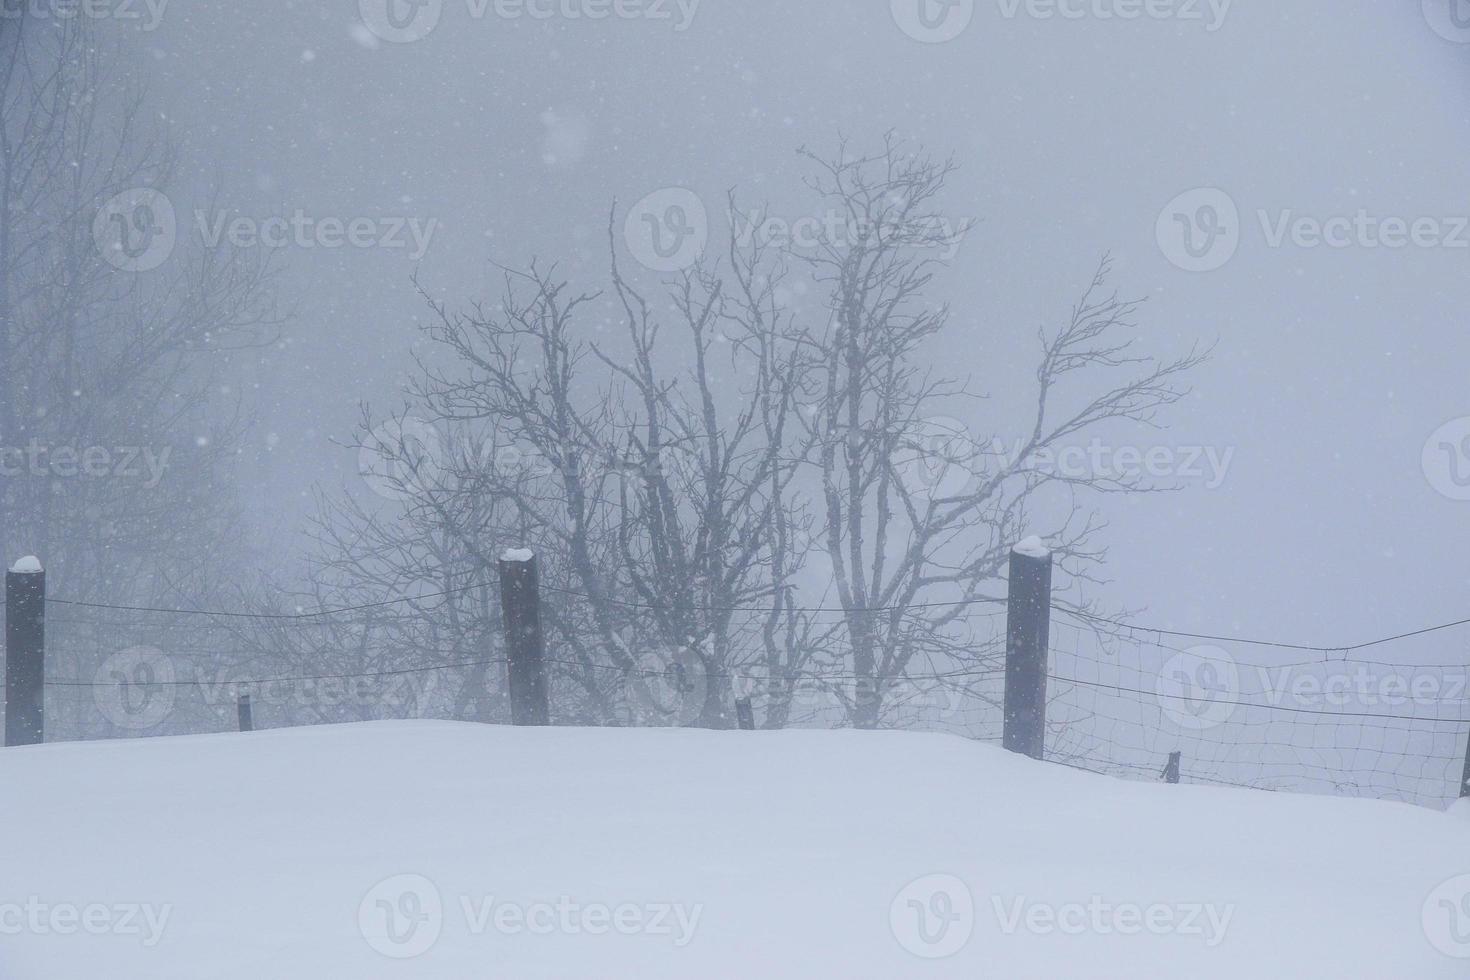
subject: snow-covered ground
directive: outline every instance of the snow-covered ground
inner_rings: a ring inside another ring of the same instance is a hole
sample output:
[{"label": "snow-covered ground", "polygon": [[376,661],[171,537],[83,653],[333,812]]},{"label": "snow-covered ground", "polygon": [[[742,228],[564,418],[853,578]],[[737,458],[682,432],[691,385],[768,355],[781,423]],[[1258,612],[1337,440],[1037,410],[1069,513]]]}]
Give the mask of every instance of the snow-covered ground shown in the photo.
[{"label": "snow-covered ground", "polygon": [[1434,980],[1470,976],[1470,920],[1470,824],[1459,809],[1448,815],[1398,804],[1118,781],[1025,760],[946,736],[843,732],[721,733],[681,730],[521,730],[441,723],[385,723],[170,739],[0,750],[0,976],[6,980],[492,978],[1030,978]]}]

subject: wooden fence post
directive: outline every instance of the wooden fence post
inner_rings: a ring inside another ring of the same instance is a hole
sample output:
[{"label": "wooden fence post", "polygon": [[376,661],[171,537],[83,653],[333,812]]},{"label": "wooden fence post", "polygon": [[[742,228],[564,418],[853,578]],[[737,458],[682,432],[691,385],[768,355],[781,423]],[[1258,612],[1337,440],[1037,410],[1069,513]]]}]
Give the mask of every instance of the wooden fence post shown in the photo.
[{"label": "wooden fence post", "polygon": [[1178,784],[1181,782],[1182,758],[1182,752],[1172,752],[1164,772],[1164,779],[1166,783],[1173,784]]},{"label": "wooden fence post", "polygon": [[748,697],[737,699],[735,703],[739,730],[755,731],[752,700]]},{"label": "wooden fence post", "polygon": [[40,561],[32,556],[15,563],[6,574],[6,661],[5,684],[6,712],[5,743],[8,747],[44,743],[44,650],[45,573]]},{"label": "wooden fence post", "polygon": [[1006,749],[1039,760],[1044,758],[1047,678],[1049,662],[1049,627],[1053,562],[1051,553],[1040,539],[1032,537],[1018,544],[1011,554],[1009,572],[1006,673],[1003,744]]},{"label": "wooden fence post", "polygon": [[250,694],[241,694],[237,701],[238,728],[239,732],[254,732],[252,703]]},{"label": "wooden fence post", "polygon": [[509,691],[513,726],[545,726],[550,724],[549,702],[544,667],[544,643],[540,614],[538,564],[533,552],[523,549],[506,551],[499,560],[502,606],[507,644]]}]

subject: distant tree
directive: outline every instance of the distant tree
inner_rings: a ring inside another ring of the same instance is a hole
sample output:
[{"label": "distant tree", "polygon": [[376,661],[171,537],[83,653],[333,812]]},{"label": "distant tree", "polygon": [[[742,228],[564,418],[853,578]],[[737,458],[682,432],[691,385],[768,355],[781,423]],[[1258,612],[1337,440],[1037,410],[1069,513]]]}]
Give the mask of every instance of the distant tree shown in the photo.
[{"label": "distant tree", "polygon": [[[24,18],[6,18],[0,36],[0,557],[34,553],[47,563],[51,590],[75,598],[113,603],[182,604],[215,593],[238,577],[242,543],[232,473],[245,422],[238,397],[225,383],[232,356],[270,341],[277,320],[266,263],[257,256],[173,238],[164,205],[176,182],[177,155],[167,133],[154,124],[142,88],[130,79],[129,64],[86,18]],[[125,635],[114,627],[86,662],[70,666],[85,673]]]}]

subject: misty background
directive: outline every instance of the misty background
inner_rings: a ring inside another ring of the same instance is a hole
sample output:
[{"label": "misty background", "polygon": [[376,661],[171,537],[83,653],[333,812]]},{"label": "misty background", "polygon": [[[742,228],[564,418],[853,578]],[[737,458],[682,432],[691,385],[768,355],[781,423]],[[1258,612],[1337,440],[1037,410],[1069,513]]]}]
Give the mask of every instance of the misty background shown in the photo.
[{"label": "misty background", "polygon": [[[1032,396],[1037,329],[1062,320],[1102,254],[1112,253],[1119,292],[1149,298],[1139,318],[1142,343],[1161,357],[1215,344],[1213,359],[1190,375],[1195,394],[1167,413],[1162,433],[1140,428],[1112,435],[1117,445],[1211,447],[1234,454],[1218,488],[1194,479],[1176,494],[1104,498],[1111,585],[1088,593],[1161,626],[1343,644],[1463,615],[1470,568],[1459,548],[1466,505],[1435,492],[1420,460],[1431,432],[1470,411],[1464,371],[1470,342],[1459,321],[1470,293],[1470,249],[1269,248],[1256,214],[1442,216],[1470,214],[1463,186],[1469,49],[1432,31],[1417,0],[1339,6],[1312,0],[1234,3],[1216,30],[1207,4],[1196,21],[1007,18],[1000,2],[978,2],[970,26],[947,43],[923,44],[904,34],[887,5],[703,1],[683,32],[673,20],[476,19],[451,0],[434,32],[410,44],[379,41],[350,0],[258,4],[173,0],[154,29],[103,24],[134,52],[153,106],[185,144],[182,173],[244,215],[400,216],[438,225],[419,262],[399,248],[283,249],[275,258],[294,317],[238,381],[255,416],[240,474],[253,536],[265,563],[291,573],[315,488],[366,493],[350,442],[362,400],[392,412],[426,308],[410,277],[453,308],[499,294],[499,271],[538,256],[587,289],[606,285],[608,210],[670,185],[691,188],[709,205],[718,243],[728,188],[782,216],[809,213],[798,146],[871,145],[888,129],[960,164],[942,208],[977,222],[934,292],[954,305],[951,327],[932,357],[993,396],[975,420],[979,433],[1023,417]],[[1175,196],[1200,186],[1225,189],[1241,210],[1239,252],[1216,272],[1183,272],[1160,250],[1155,222]],[[1465,653],[1441,639],[1428,659],[1461,662]],[[181,235],[194,226],[181,206]]]}]

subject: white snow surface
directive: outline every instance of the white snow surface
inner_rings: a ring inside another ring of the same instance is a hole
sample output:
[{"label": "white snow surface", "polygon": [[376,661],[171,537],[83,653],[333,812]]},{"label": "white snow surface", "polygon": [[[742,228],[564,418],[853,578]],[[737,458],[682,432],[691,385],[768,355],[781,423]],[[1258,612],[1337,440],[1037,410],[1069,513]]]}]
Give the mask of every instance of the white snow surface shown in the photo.
[{"label": "white snow surface", "polygon": [[518,549],[507,549],[501,556],[501,560],[506,562],[521,563],[532,562],[535,558],[534,550],[523,548]]},{"label": "white snow surface", "polygon": [[[944,978],[1122,978],[1404,980],[1464,979],[1470,966],[1433,947],[1423,924],[1443,883],[1470,872],[1470,826],[1445,814],[1391,803],[1118,781],[1018,757],[954,737],[893,733],[501,728],[438,722],[393,722],[208,736],[0,749],[0,977],[212,980],[426,978]],[[1134,909],[1180,924],[1170,932],[1124,935]],[[1103,928],[1047,928],[1048,913],[1103,923]],[[95,936],[54,911],[92,907]],[[41,927],[12,928],[29,908],[42,906]],[[143,906],[126,932],[115,910]],[[1008,934],[1017,902],[1026,915]]]},{"label": "white snow surface", "polygon": [[43,568],[42,564],[38,558],[34,556],[27,556],[16,561],[10,568],[10,572],[20,574],[34,574],[43,572]]}]

